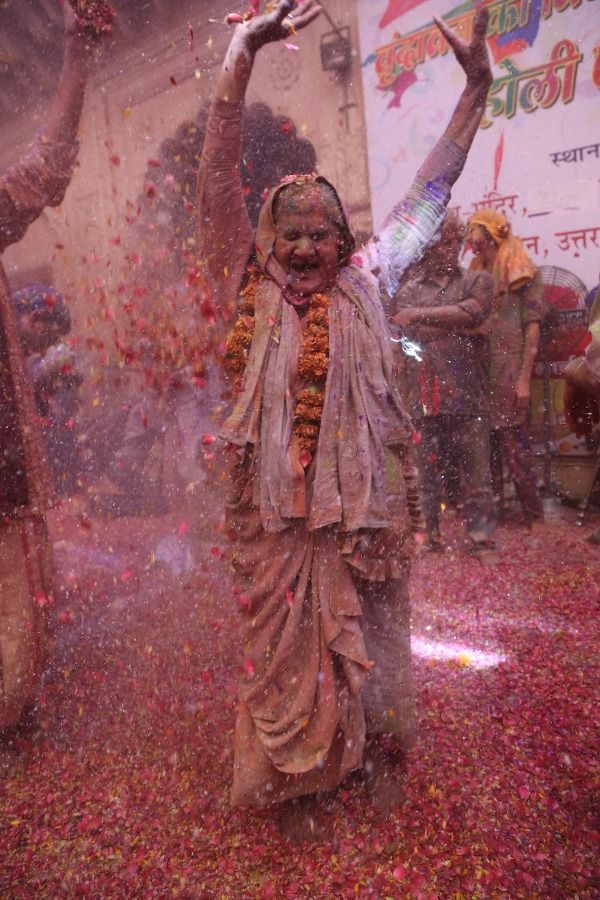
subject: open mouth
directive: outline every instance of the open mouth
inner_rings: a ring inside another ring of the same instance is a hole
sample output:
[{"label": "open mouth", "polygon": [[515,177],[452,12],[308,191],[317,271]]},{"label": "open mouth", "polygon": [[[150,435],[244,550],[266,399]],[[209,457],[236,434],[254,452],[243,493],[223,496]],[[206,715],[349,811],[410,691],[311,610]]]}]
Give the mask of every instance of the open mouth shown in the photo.
[{"label": "open mouth", "polygon": [[295,276],[304,277],[309,276],[319,269],[319,266],[317,262],[302,263],[298,262],[291,262],[290,269],[294,274]]}]

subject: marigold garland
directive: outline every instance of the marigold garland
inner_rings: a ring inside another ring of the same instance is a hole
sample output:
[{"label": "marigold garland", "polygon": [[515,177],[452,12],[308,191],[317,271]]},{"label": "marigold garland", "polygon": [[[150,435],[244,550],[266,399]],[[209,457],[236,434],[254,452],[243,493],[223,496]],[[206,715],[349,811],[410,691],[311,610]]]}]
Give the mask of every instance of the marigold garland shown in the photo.
[{"label": "marigold garland", "polygon": [[262,272],[256,268],[250,268],[248,282],[241,292],[238,316],[227,342],[224,359],[225,368],[233,375],[232,394],[235,399],[241,391],[242,383],[255,328],[255,297],[257,288],[263,278]]},{"label": "marigold garland", "polygon": [[325,384],[327,375],[329,358],[329,318],[328,314],[329,298],[325,294],[316,293],[311,296],[303,334],[303,341],[298,361],[298,376],[308,384],[297,396],[294,420],[294,431],[302,454],[307,452],[313,456],[317,446],[325,396]]},{"label": "marigold garland", "polygon": [[[309,308],[304,325],[303,340],[298,361],[298,375],[307,385],[297,394],[293,428],[302,455],[309,453],[312,458],[317,446],[325,396],[325,387],[329,357],[329,319],[328,314],[329,298],[325,294],[316,293],[310,296]],[[256,290],[265,276],[259,269],[251,268],[248,281],[241,293],[239,314],[227,343],[225,355],[225,365],[234,377],[232,391],[234,397],[239,396],[255,327],[255,304]]]}]

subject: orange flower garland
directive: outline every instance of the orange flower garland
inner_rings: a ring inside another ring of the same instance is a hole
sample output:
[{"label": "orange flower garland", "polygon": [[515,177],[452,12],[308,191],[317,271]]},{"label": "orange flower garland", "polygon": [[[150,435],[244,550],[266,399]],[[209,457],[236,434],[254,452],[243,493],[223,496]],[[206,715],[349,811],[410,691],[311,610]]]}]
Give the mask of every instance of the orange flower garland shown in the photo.
[{"label": "orange flower garland", "polygon": [[248,281],[240,295],[240,303],[238,315],[233,329],[227,341],[224,359],[225,368],[233,375],[232,396],[236,399],[241,391],[242,383],[255,328],[255,297],[257,288],[264,276],[258,268],[250,268]]},{"label": "orange flower garland", "polygon": [[329,321],[328,314],[329,298],[323,294],[318,293],[311,295],[309,309],[304,326],[303,341],[298,361],[298,375],[308,385],[297,395],[294,422],[294,431],[302,454],[308,452],[313,456],[317,446],[325,396],[325,384],[327,375],[329,358]]},{"label": "orange flower garland", "polygon": [[[306,385],[297,395],[293,429],[302,455],[309,453],[312,457],[317,447],[320,425],[323,410],[329,357],[329,323],[328,314],[329,298],[323,294],[313,294],[310,298],[310,304],[304,325],[303,340],[298,361],[298,375]],[[240,308],[236,322],[227,343],[225,355],[225,366],[234,377],[232,391],[234,397],[239,396],[255,326],[255,298],[257,288],[264,276],[260,270],[252,268],[250,272],[248,281],[241,293]]]}]

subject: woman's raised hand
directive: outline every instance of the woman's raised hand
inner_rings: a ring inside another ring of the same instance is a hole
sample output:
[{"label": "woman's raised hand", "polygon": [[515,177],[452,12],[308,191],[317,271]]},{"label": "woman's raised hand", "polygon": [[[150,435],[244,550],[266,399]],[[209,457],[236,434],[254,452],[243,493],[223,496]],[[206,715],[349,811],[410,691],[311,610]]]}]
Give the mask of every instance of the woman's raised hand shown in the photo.
[{"label": "woman's raised hand", "polygon": [[267,4],[267,11],[254,17],[240,27],[244,29],[245,35],[254,51],[268,43],[284,39],[289,39],[294,32],[303,29],[321,13],[321,8],[316,0],[278,0],[278,2]]},{"label": "woman's raised hand", "polygon": [[289,39],[296,31],[304,28],[320,14],[321,8],[315,0],[269,0],[266,12],[257,14],[238,25],[233,34],[216,86],[216,97],[231,102],[238,102],[244,99],[257,51],[266,44],[284,39]]},{"label": "woman's raised hand", "polygon": [[58,0],[62,4],[65,34],[69,38],[83,38],[85,47],[89,50],[99,43],[101,39],[112,34],[112,27],[115,14],[109,0],[98,0],[88,8],[84,7],[80,11],[76,11],[71,0]]},{"label": "woman's raised hand", "polygon": [[486,42],[486,35],[489,15],[486,8],[480,8],[475,15],[473,30],[473,35],[470,45],[462,39],[438,16],[434,16],[435,23],[444,36],[451,48],[458,62],[465,72],[468,81],[473,84],[492,83],[493,77],[490,66]]}]

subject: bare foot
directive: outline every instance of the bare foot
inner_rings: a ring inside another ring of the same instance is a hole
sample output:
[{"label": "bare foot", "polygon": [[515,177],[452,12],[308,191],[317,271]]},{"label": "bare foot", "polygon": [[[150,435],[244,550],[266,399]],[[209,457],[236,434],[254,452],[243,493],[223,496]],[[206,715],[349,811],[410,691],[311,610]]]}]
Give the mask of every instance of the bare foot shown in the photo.
[{"label": "bare foot", "polygon": [[389,813],[400,807],[404,800],[405,794],[401,778],[406,772],[406,759],[405,754],[401,754],[397,761],[387,754],[376,740],[369,740],[365,749],[364,782],[372,804],[377,809],[385,813]]},{"label": "bare foot", "polygon": [[314,797],[307,796],[285,802],[281,807],[277,823],[279,831],[283,839],[291,844],[298,844],[310,841],[315,841],[324,837],[325,831],[319,824],[316,818],[316,803]]}]

